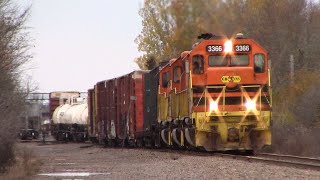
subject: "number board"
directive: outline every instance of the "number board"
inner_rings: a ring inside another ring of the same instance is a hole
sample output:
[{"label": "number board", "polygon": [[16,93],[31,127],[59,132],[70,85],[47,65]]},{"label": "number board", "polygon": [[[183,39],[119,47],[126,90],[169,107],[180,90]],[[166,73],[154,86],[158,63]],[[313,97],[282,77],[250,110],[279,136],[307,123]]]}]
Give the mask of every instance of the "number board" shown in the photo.
[{"label": "number board", "polygon": [[209,52],[223,52],[223,46],[221,45],[208,45],[206,49],[208,53]]},{"label": "number board", "polygon": [[234,46],[235,52],[249,52],[251,50],[251,46],[248,44],[239,44]]}]

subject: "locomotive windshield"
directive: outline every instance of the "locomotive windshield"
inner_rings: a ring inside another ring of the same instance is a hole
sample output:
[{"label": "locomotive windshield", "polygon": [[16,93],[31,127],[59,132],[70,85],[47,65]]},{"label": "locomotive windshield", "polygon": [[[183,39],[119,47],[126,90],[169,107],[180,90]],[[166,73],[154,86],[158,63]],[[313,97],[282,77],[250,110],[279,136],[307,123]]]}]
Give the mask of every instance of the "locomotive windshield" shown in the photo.
[{"label": "locomotive windshield", "polygon": [[264,61],[264,55],[262,54],[255,54],[254,57],[254,71],[257,73],[263,73],[265,68],[264,65],[265,64]]},{"label": "locomotive windshield", "polygon": [[245,66],[249,65],[249,56],[247,55],[234,55],[230,57],[231,56],[215,55],[210,55],[208,61],[210,67],[220,67],[227,66],[228,62],[229,59],[230,61],[230,66]]},{"label": "locomotive windshield", "polygon": [[209,66],[213,67],[217,67],[226,66],[227,64],[227,58],[225,56],[221,55],[213,55],[209,56]]},{"label": "locomotive windshield", "polygon": [[204,66],[203,65],[204,57],[201,55],[195,55],[194,54],[192,63],[193,67],[193,73],[196,74],[202,74],[204,70],[203,71]]},{"label": "locomotive windshield", "polygon": [[249,65],[249,59],[248,55],[233,55],[235,56],[231,56],[230,66],[245,66]]}]

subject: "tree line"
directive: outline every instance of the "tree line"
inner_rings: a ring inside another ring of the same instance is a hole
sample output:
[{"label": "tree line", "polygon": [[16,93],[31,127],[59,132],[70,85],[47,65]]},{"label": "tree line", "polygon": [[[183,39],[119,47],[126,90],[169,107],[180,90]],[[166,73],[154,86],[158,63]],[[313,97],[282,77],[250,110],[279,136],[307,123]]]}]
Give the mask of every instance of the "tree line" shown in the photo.
[{"label": "tree line", "polygon": [[274,75],[273,79],[275,83],[280,83],[285,80],[281,77],[289,72],[289,61],[290,55],[294,55],[296,63],[296,70],[305,67],[311,70],[315,70],[319,65],[316,60],[320,57],[320,52],[317,47],[320,41],[320,11],[319,4],[312,1],[304,0],[146,0],[143,7],[140,10],[143,28],[136,40],[139,50],[144,54],[136,59],[137,64],[143,69],[148,69],[147,65],[150,58],[155,58],[156,62],[164,61],[177,56],[183,51],[191,49],[192,45],[197,41],[197,36],[201,33],[208,32],[229,37],[233,36],[238,32],[243,32],[246,36],[254,39],[257,41],[270,52],[270,58],[274,63],[273,67]]},{"label": "tree line", "polygon": [[[198,41],[197,37],[200,33],[209,32],[218,35],[224,35],[228,37],[232,37],[238,32],[243,32],[246,36],[254,39],[269,51],[269,58],[272,62],[272,82],[275,92],[280,92],[290,81],[289,77],[290,66],[289,62],[290,56],[294,56],[296,77],[300,81],[306,81],[299,77],[303,71],[308,71],[309,76],[318,76],[320,53],[318,46],[320,42],[320,8],[319,3],[307,0],[146,0],[143,7],[140,10],[143,28],[136,41],[139,50],[143,55],[136,58],[136,62],[141,69],[150,69],[150,61],[155,60],[157,64],[162,61],[166,61],[179,56],[181,52],[191,49],[192,45]],[[317,78],[312,78],[309,80],[318,82]]]},{"label": "tree line", "polygon": [[[240,32],[244,33],[246,37],[254,39],[265,48],[269,53],[269,58],[272,62],[271,70],[272,74],[272,83],[274,95],[273,112],[273,119],[276,125],[275,129],[278,127],[282,128],[289,125],[296,127],[300,126],[307,127],[314,127],[317,122],[320,128],[320,94],[317,92],[320,87],[320,75],[319,71],[320,65],[320,51],[319,47],[320,41],[320,7],[319,3],[311,0],[145,0],[143,5],[139,12],[142,19],[142,30],[135,40],[142,55],[134,60],[141,69],[151,69],[157,64],[162,61],[166,61],[179,56],[181,52],[191,49],[192,45],[198,41],[197,37],[202,33],[211,33],[231,37]],[[294,61],[294,75],[291,79],[290,72],[290,56]],[[279,136],[286,137],[286,135],[274,133],[274,135]]]}]

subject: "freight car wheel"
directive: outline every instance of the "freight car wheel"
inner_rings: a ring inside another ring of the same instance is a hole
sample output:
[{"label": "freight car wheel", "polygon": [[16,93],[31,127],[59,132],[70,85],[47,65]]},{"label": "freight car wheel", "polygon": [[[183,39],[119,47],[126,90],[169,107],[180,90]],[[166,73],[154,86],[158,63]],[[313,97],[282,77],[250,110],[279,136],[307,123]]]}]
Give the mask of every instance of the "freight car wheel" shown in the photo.
[{"label": "freight car wheel", "polygon": [[136,140],[138,141],[136,143],[138,148],[139,147],[140,148],[144,146],[144,143],[142,139],[140,138]]},{"label": "freight car wheel", "polygon": [[145,146],[149,148],[153,147],[152,146],[152,142],[150,137],[145,137],[143,138],[144,146]]},{"label": "freight car wheel", "polygon": [[84,135],[79,133],[77,136],[77,142],[84,142],[85,140]]},{"label": "freight car wheel", "polygon": [[60,133],[58,133],[57,136],[58,141],[64,141],[64,134]]},{"label": "freight car wheel", "polygon": [[116,147],[117,146],[116,139],[110,139],[110,141],[108,141],[110,147]]}]

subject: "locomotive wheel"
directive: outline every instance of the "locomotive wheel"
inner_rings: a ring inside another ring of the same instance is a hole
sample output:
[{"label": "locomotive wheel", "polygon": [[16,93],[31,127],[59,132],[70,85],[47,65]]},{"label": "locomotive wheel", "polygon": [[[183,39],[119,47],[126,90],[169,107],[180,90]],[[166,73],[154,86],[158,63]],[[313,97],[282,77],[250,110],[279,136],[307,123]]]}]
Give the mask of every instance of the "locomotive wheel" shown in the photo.
[{"label": "locomotive wheel", "polygon": [[174,128],[172,131],[173,140],[178,147],[181,147],[182,145],[180,141],[181,137],[181,130],[178,128]]},{"label": "locomotive wheel", "polygon": [[183,129],[185,130],[185,137],[187,141],[190,146],[195,147],[194,136],[195,134],[194,129],[187,128]]},{"label": "locomotive wheel", "polygon": [[161,141],[162,139],[161,143],[162,141],[165,145],[169,146],[170,145],[168,141],[168,135],[169,137],[168,132],[169,132],[168,129],[163,129],[161,132]]}]

